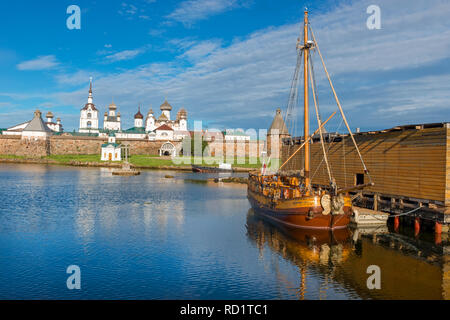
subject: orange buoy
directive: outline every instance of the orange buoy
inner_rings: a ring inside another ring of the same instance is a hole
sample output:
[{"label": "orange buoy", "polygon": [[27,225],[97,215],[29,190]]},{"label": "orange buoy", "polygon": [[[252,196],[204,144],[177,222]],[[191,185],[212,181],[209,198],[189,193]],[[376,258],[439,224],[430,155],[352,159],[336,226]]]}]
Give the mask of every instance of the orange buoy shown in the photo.
[{"label": "orange buoy", "polygon": [[396,216],[394,219],[394,228],[397,233],[399,229],[400,220],[399,222],[399,216]]},{"label": "orange buoy", "polygon": [[435,233],[435,243],[436,245],[440,245],[442,242],[442,240],[441,233]]},{"label": "orange buoy", "polygon": [[414,223],[415,232],[415,236],[417,236],[420,232],[420,217],[416,217]]},{"label": "orange buoy", "polygon": [[442,224],[440,224],[440,223],[436,221],[435,224],[435,233],[437,234],[441,234],[442,232]]}]

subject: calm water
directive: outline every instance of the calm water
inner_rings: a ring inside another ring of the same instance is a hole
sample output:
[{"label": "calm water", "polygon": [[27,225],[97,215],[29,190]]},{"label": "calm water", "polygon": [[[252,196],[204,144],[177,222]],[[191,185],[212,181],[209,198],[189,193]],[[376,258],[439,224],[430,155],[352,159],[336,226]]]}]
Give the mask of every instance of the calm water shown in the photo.
[{"label": "calm water", "polygon": [[[51,166],[15,165],[0,165],[0,299],[310,299],[375,299],[406,298],[439,299],[450,297],[450,286],[448,274],[450,258],[442,253],[446,246],[434,244],[433,240],[415,238],[380,230],[376,233],[362,230],[328,234],[294,233],[276,228],[255,216],[249,208],[245,186],[187,183],[186,178],[208,177],[188,173],[147,171],[137,177],[113,177],[108,170]],[[82,290],[70,292],[66,286],[66,268],[70,265],[79,265],[82,273]],[[380,266],[382,273],[382,290],[368,290],[366,268],[373,264]],[[166,174],[174,175],[174,179],[165,179]]]}]

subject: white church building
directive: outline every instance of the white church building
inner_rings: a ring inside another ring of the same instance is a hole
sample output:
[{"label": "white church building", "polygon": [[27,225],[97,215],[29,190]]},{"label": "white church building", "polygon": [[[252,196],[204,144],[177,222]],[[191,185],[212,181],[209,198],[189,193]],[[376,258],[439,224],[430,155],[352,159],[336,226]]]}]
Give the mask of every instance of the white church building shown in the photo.
[{"label": "white church building", "polygon": [[79,132],[84,133],[99,133],[99,124],[98,111],[95,106],[93,102],[92,83],[92,79],[91,77],[88,101],[81,111],[80,120],[80,125]]},{"label": "white church building", "polygon": [[158,117],[151,108],[148,112],[146,118],[142,115],[140,105],[134,117],[134,127],[124,130],[122,128],[121,115],[116,104],[113,101],[108,107],[108,111],[104,113],[103,128],[100,128],[98,113],[99,113],[93,102],[93,87],[91,78],[90,84],[88,100],[84,107],[80,111],[80,125],[79,132],[84,133],[97,134],[102,137],[107,137],[109,132],[113,131],[118,139],[146,139],[154,141],[180,141],[190,134],[188,130],[188,124],[187,112],[183,107],[178,111],[174,120],[171,114],[173,108],[167,100],[160,106],[161,113]]},{"label": "white church building", "polygon": [[121,145],[116,143],[116,137],[114,133],[110,133],[108,138],[108,142],[102,145],[101,156],[101,160],[104,161],[120,161],[122,160],[121,153],[121,149],[122,151]]}]

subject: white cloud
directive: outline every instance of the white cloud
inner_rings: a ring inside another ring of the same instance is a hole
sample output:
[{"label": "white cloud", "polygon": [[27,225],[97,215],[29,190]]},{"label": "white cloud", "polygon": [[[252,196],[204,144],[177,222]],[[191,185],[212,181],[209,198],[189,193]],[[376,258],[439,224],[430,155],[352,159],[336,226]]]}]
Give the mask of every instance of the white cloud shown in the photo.
[{"label": "white cloud", "polygon": [[[311,22],[339,96],[352,125],[381,129],[405,123],[450,121],[450,92],[447,87],[450,82],[450,62],[442,63],[446,59],[450,60],[450,23],[448,19],[450,12],[450,3],[436,0],[432,7],[427,1],[399,1],[378,0],[382,13],[382,30],[367,30],[365,23],[367,16],[365,9],[372,1],[356,2],[338,7],[324,14],[311,14]],[[217,124],[233,127],[246,127],[253,126],[264,128],[270,125],[276,107],[285,107],[296,58],[295,44],[300,28],[300,23],[268,28],[255,32],[226,46],[220,40],[214,39],[199,41],[192,38],[174,39],[167,45],[171,49],[177,47],[177,58],[171,62],[147,64],[127,71],[110,72],[96,75],[94,95],[98,106],[106,106],[113,96],[125,120],[131,122],[139,101],[157,108],[166,96],[176,109],[185,106],[191,118],[213,121]],[[327,113],[335,107],[320,67],[320,61],[315,57],[315,69],[318,73],[321,110]],[[54,93],[53,98],[60,103],[80,106],[85,102],[87,89],[85,84],[81,90]],[[138,53],[117,53],[115,59],[135,57]],[[81,78],[88,77],[88,72],[77,75]]]},{"label": "white cloud", "polygon": [[68,74],[65,73],[56,75],[55,77],[58,84],[62,86],[71,85],[75,86],[80,85],[84,85],[82,84],[88,85],[90,77],[93,77],[95,80],[98,76],[98,72],[89,72],[82,70],[76,72]]},{"label": "white cloud", "polygon": [[119,10],[118,11],[119,14],[126,17],[128,19],[132,19],[136,17],[143,20],[150,20],[150,15],[146,14],[147,8],[147,6],[155,2],[155,0],[142,0],[144,1],[139,1],[132,3],[134,4],[123,2],[122,2]]},{"label": "white cloud", "polygon": [[180,3],[179,5],[173,12],[166,16],[169,20],[172,20],[188,24],[195,22],[195,21],[205,19],[209,17],[232,9],[241,6],[242,1],[236,0],[187,0]]},{"label": "white cloud", "polygon": [[121,5],[121,9],[117,12],[119,12],[119,14],[124,15],[132,16],[136,14],[138,12],[138,8],[135,5],[126,3],[122,3]]},{"label": "white cloud", "polygon": [[25,61],[17,65],[17,69],[23,71],[30,71],[43,70],[52,69],[59,65],[59,63],[54,55],[49,55],[45,56],[41,56],[35,59],[27,61]]},{"label": "white cloud", "polygon": [[208,56],[220,48],[221,44],[221,40],[206,40],[208,41],[197,42],[199,43],[193,42],[192,45],[179,57],[184,58],[186,58],[191,61],[196,62],[206,58]]},{"label": "white cloud", "polygon": [[109,55],[108,54],[105,58],[110,62],[115,62],[127,60],[131,60],[138,56],[139,55],[145,51],[142,49],[136,49],[134,50],[126,50],[122,51]]}]

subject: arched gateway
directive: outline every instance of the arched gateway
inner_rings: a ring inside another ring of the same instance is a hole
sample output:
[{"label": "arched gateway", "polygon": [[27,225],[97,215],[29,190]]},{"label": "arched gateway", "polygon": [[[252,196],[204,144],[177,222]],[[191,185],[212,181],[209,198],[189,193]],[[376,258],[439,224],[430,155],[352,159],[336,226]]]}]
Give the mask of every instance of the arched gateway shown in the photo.
[{"label": "arched gateway", "polygon": [[165,142],[161,147],[159,151],[160,156],[175,156],[176,154],[176,150],[175,146],[171,143],[169,142]]}]

